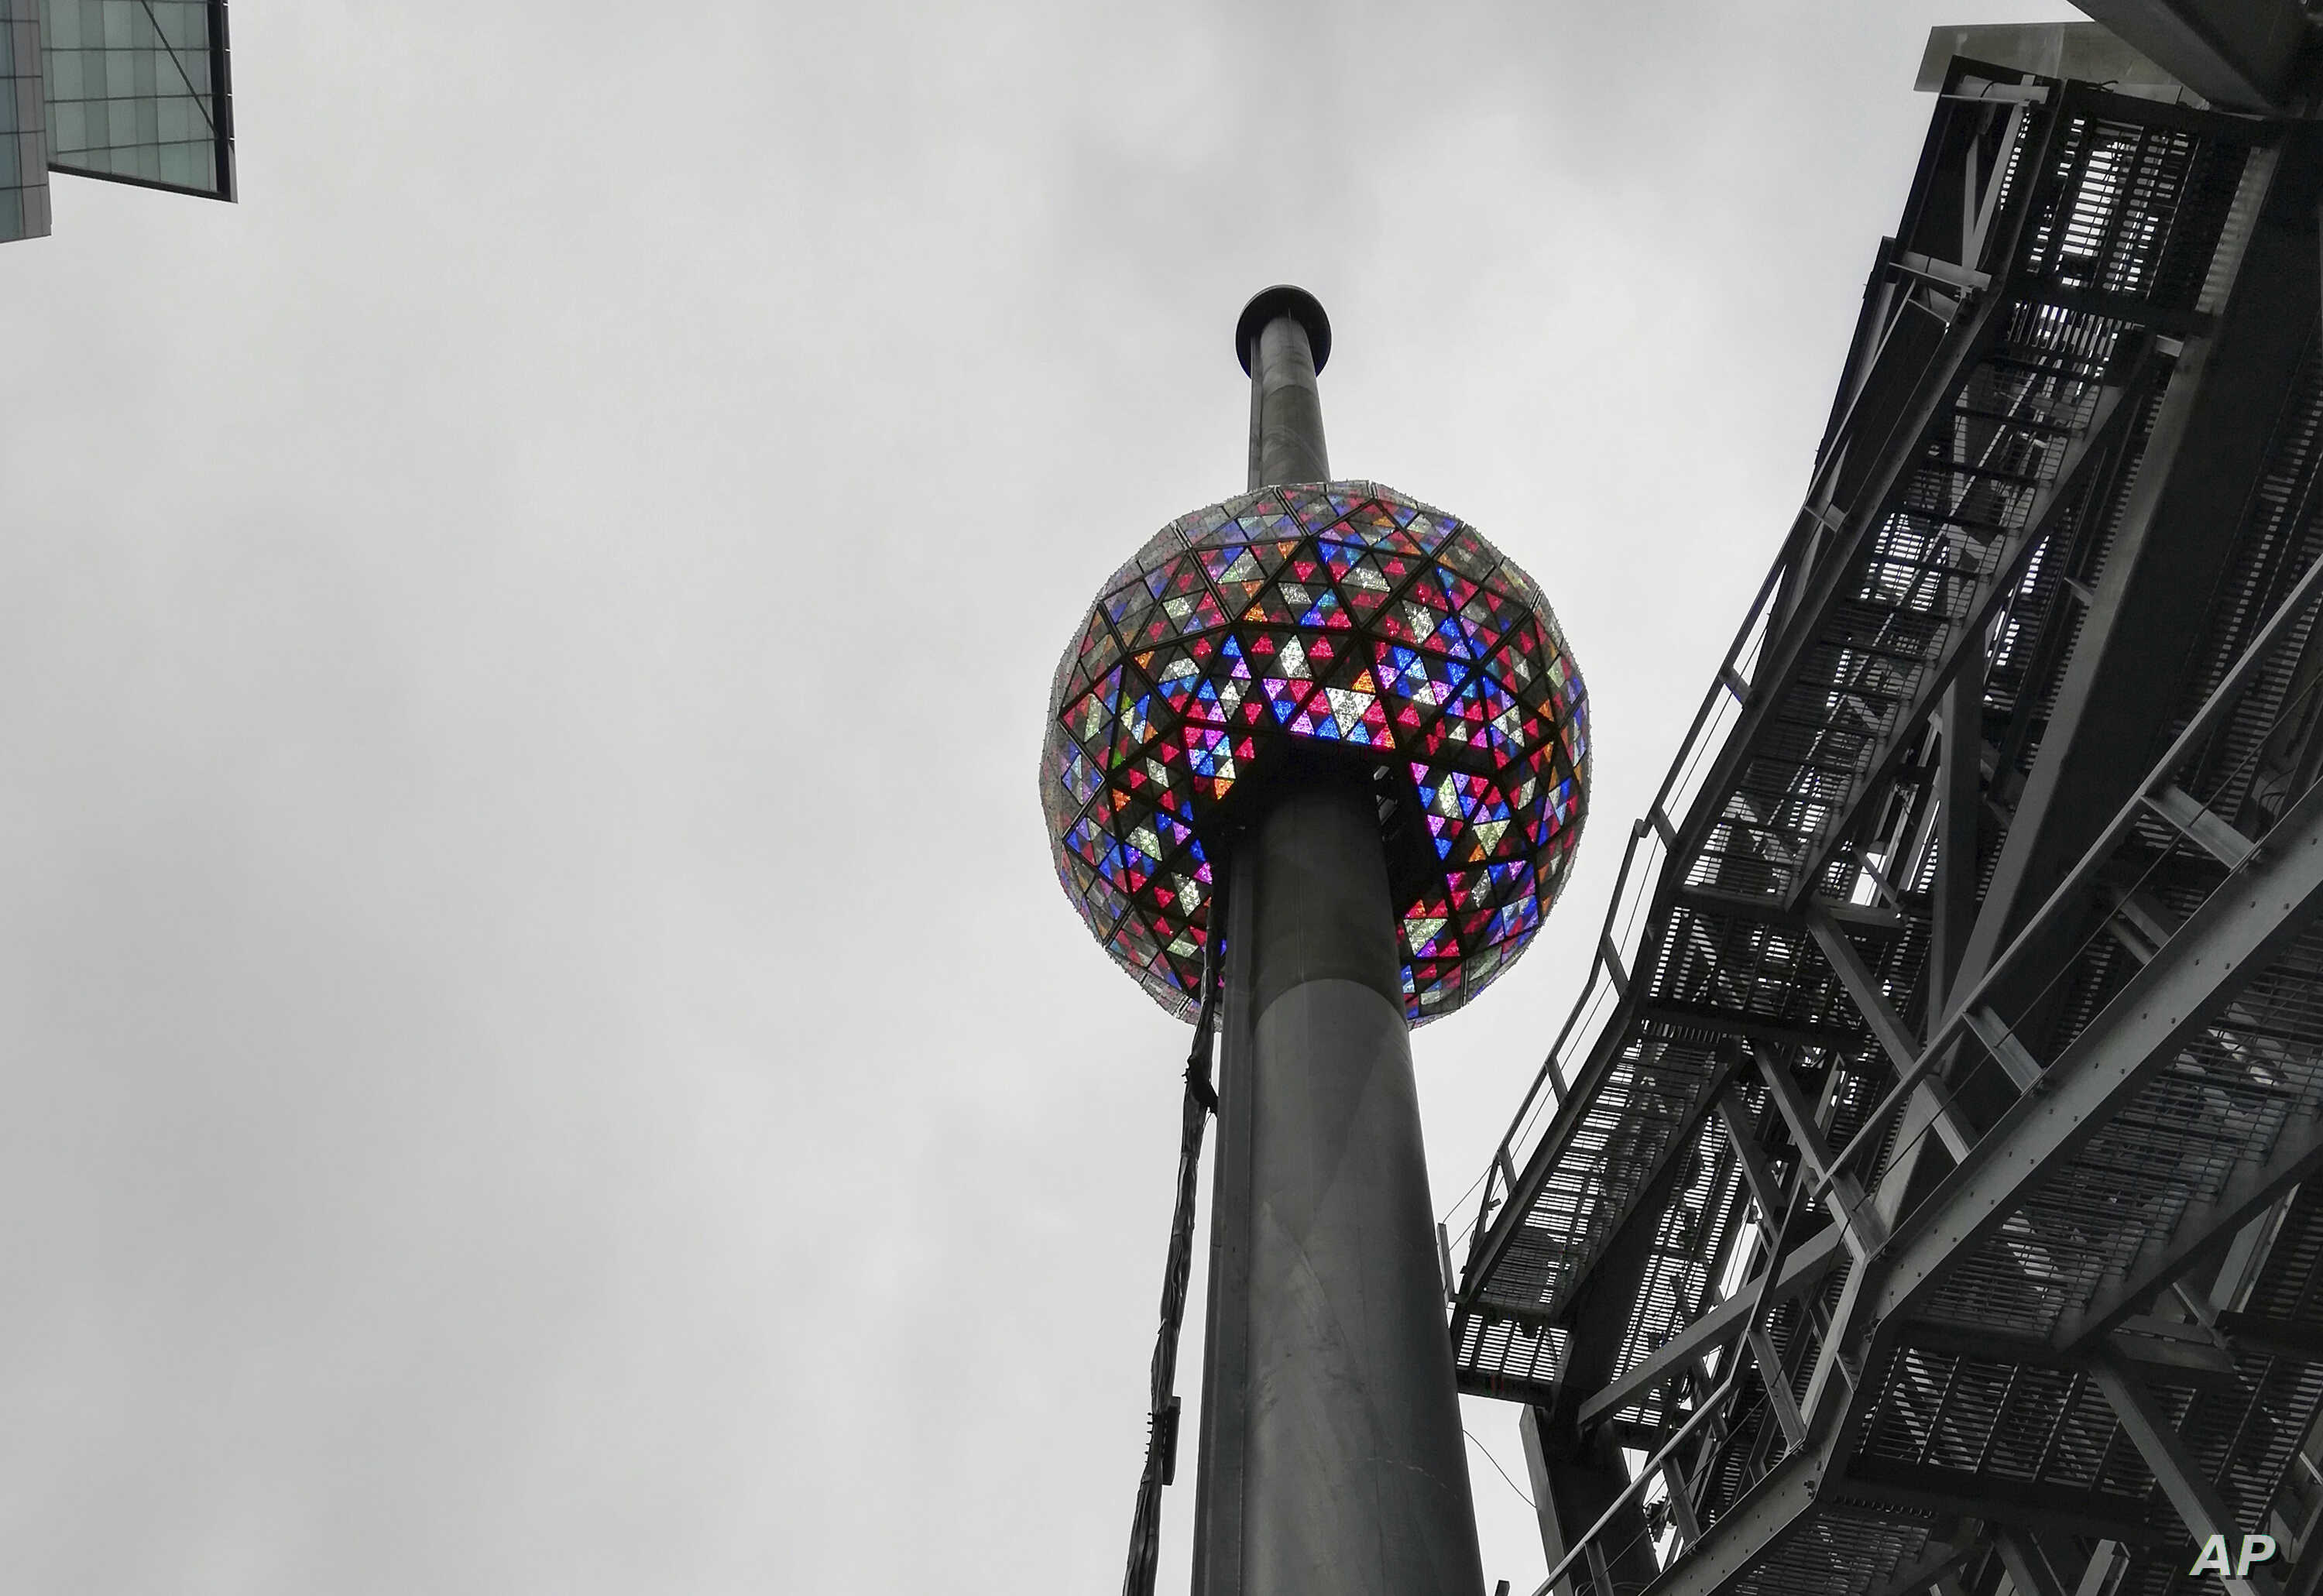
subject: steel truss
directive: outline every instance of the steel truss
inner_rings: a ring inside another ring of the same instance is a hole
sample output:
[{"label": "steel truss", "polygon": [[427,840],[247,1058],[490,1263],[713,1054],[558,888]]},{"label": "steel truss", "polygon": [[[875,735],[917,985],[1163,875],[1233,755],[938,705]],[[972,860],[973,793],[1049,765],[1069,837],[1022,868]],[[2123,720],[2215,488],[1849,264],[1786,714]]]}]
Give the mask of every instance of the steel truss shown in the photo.
[{"label": "steel truss", "polygon": [[1487,1175],[1451,1319],[1463,1389],[1527,1403],[1526,1442],[1557,1587],[1600,1596],[1722,1591],[2151,1596],[2192,1590],[2196,1536],[2272,1534],[2284,1553],[2227,1587],[2311,1595],[2323,1580],[2323,368],[2317,353],[2322,142],[2312,128],[1953,61],[1898,234],[1883,243],[1810,491],[1661,791],[1636,826],[1590,979]]}]

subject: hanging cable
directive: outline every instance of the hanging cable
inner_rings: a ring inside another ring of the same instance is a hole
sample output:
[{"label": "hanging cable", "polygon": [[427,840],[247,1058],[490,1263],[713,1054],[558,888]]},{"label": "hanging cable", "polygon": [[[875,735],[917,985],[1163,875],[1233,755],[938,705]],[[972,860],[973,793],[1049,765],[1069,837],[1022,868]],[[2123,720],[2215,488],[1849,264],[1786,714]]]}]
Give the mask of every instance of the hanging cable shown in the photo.
[{"label": "hanging cable", "polygon": [[1176,1200],[1161,1303],[1161,1318],[1152,1365],[1148,1447],[1133,1520],[1124,1596],[1153,1596],[1158,1572],[1162,1491],[1174,1480],[1180,1405],[1174,1390],[1177,1353],[1191,1266],[1196,1200],[1196,1179],[1207,1120],[1217,1108],[1218,1099],[1211,1080],[1212,1043],[1223,973],[1219,953],[1226,926],[1223,859],[1214,862],[1217,881],[1204,946],[1200,998],[1192,1045],[1187,1059]]}]

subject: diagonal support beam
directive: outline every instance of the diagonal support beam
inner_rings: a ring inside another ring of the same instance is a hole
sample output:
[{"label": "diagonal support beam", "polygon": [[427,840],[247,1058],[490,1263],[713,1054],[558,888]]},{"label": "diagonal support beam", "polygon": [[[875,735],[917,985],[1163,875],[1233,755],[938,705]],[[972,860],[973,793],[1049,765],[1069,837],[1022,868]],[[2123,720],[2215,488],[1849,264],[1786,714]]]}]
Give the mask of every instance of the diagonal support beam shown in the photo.
[{"label": "diagonal support beam", "polygon": [[1751,1325],[1747,1341],[1787,1448],[1795,1449],[1806,1439],[1806,1423],[1791,1387],[1789,1374],[1764,1322]]},{"label": "diagonal support beam", "polygon": [[2013,1528],[2002,1528],[1996,1533],[1996,1547],[2018,1596],[2069,1596],[2033,1537]]},{"label": "diagonal support beam", "polygon": [[2100,1540],[2090,1555],[2073,1592],[2073,1596],[2104,1596],[2113,1580],[2116,1564],[2126,1560],[2126,1554],[2120,1543],[2110,1540]]},{"label": "diagonal support beam", "polygon": [[1770,1230],[1779,1224],[1783,1207],[1780,1186],[1733,1093],[1721,1096],[1716,1110],[1729,1138],[1749,1199],[1758,1208],[1763,1228]]},{"label": "diagonal support beam", "polygon": [[2039,1181],[2070,1158],[2323,911],[2323,784],[2294,805],[2249,866],[2212,895],[2044,1072],[2042,1092],[2022,1097],[1928,1198],[1903,1219],[1886,1253],[1873,1311],[1884,1321],[1910,1307],[1942,1272],[1996,1232]]},{"label": "diagonal support beam", "polygon": [[1672,1458],[1663,1465],[1665,1500],[1680,1538],[1681,1546],[1690,1546],[1699,1542],[1703,1533],[1701,1523],[1694,1511],[1685,1472],[1677,1458]]},{"label": "diagonal support beam", "polygon": [[[1899,1077],[1916,1064],[1919,1051],[1917,1042],[1864,966],[1854,947],[1837,922],[1817,907],[1810,906],[1807,918],[1810,932]],[[1933,1122],[1940,1140],[1955,1161],[1965,1155],[1971,1139],[1955,1111],[1941,1098],[1933,1081],[1922,1080],[1914,1089],[1914,1099],[1926,1098],[1922,1112]]]},{"label": "diagonal support beam", "polygon": [[[1635,1402],[1662,1382],[1697,1364],[1703,1356],[1731,1343],[1747,1324],[1764,1280],[1756,1276],[1630,1370],[1584,1400],[1576,1409],[1576,1425],[1583,1429]],[[1787,1252],[1767,1304],[1768,1310],[1816,1286],[1846,1257],[1839,1226],[1824,1228]]]},{"label": "diagonal support beam", "polygon": [[2284,1192],[2323,1167],[2323,1118],[2309,1116],[2284,1126],[2266,1160],[2245,1164],[2229,1178],[2215,1201],[2187,1211],[2162,1242],[2141,1255],[2125,1279],[2101,1289],[2084,1310],[2061,1323],[2052,1340],[2061,1350],[2070,1351],[2090,1344],[2138,1309],[2139,1305],[2199,1265],[2224,1252],[2248,1222],[2262,1213]]},{"label": "diagonal support beam", "polygon": [[1856,949],[1830,914],[1817,904],[1810,904],[1805,917],[1811,934],[1893,1066],[1900,1072],[1915,1062],[1919,1050],[1915,1041],[1863,964]]},{"label": "diagonal support beam", "polygon": [[1678,1558],[1644,1590],[1642,1596],[1717,1596],[1758,1564],[1805,1523],[1813,1506],[1823,1467],[1817,1453],[1797,1452],[1768,1472],[1706,1531],[1695,1547]]},{"label": "diagonal support beam", "polygon": [[1884,1583],[1875,1588],[1869,1596],[1923,1596],[1961,1564],[1965,1555],[1958,1546],[1943,1543],[1932,1543],[1928,1551],[1898,1571]]},{"label": "diagonal support beam", "polygon": [[[1831,1171],[1832,1158],[1811,1112],[1788,1069],[1768,1050],[1754,1050],[1760,1074],[1799,1151],[1806,1172],[1821,1182]],[[1861,1187],[1851,1174],[1841,1173],[1832,1180],[1822,1199],[1847,1239],[1848,1244],[1859,1256],[1868,1256],[1885,1238],[1880,1222],[1865,1199]]]},{"label": "diagonal support beam", "polygon": [[[2109,1351],[2100,1351],[2091,1361],[2091,1378],[2114,1408],[2125,1434],[2131,1439],[2198,1547],[2214,1535],[2237,1543],[2239,1524],[2212,1482],[2185,1450],[2172,1422],[2138,1375]],[[2231,1596],[2281,1596],[2272,1577],[2254,1569],[2247,1574],[2226,1573],[2218,1576]]]},{"label": "diagonal support beam", "polygon": [[2323,1536],[2310,1536],[2309,1540],[2287,1574],[2284,1596],[2317,1596],[2323,1591]]},{"label": "diagonal support beam", "polygon": [[[1598,1435],[1574,1447],[1559,1437],[1556,1420],[1538,1408],[1527,1408],[1519,1426],[1546,1556],[1552,1569],[1564,1563],[1629,1481],[1614,1439]],[[1647,1541],[1647,1522],[1641,1505],[1633,1500],[1615,1514],[1611,1533],[1586,1539],[1583,1555],[1597,1592],[1636,1588],[1653,1577],[1654,1557]],[[1560,1596],[1577,1589],[1570,1573],[1555,1582]]]},{"label": "diagonal support beam", "polygon": [[[1988,1005],[1979,1005],[1968,1011],[1963,1021],[1970,1032],[1999,1066],[2015,1090],[2021,1093],[2033,1090],[2043,1074],[2038,1063],[1997,1014]],[[2151,952],[2140,962],[2150,962]]]},{"label": "diagonal support beam", "polygon": [[1942,1584],[1969,1556],[1954,1545],[1933,1542],[1927,1551],[1897,1570],[1886,1584],[1875,1584],[1869,1596],[1925,1596]]},{"label": "diagonal support beam", "polygon": [[2173,784],[2146,795],[2144,803],[2152,811],[2229,869],[2239,867],[2256,846],[2233,826]]},{"label": "diagonal support beam", "polygon": [[1966,644],[1968,658],[1948,684],[1940,710],[1941,750],[1936,786],[1938,864],[1929,925],[1927,1022],[1933,1027],[1947,1009],[1965,940],[1974,922],[1979,876],[1979,847],[1983,820],[1981,798],[1982,699],[1988,666],[1981,633]]}]

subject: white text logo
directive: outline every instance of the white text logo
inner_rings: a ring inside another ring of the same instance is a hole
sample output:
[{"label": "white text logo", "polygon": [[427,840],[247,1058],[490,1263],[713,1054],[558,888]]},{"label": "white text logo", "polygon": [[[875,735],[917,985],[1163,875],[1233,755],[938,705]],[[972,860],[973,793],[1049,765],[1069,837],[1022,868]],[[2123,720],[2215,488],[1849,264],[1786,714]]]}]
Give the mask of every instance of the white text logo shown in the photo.
[{"label": "white text logo", "polygon": [[2218,1534],[2208,1536],[2190,1572],[2197,1575],[2208,1573],[2242,1578],[2247,1576],[2253,1564],[2272,1560],[2277,1554],[2277,1543],[2272,1536],[2261,1534],[2242,1536],[2238,1558],[2230,1561],[2227,1536]]}]

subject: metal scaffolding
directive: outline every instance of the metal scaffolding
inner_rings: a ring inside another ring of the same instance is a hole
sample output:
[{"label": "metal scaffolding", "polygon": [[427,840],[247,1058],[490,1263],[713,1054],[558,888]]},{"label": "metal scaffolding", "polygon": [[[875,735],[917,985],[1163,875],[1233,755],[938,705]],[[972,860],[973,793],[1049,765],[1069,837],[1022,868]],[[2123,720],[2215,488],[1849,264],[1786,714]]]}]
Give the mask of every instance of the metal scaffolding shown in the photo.
[{"label": "metal scaffolding", "polygon": [[2319,129],[2265,107],[2223,111],[2168,83],[2088,82],[1954,53],[1897,235],[1883,243],[1806,498],[1627,855],[1589,981],[1487,1173],[1451,1318],[1462,1389],[1518,1401],[1555,1585],[1568,1592],[2153,1596],[2215,1588],[2192,1564],[2209,1536],[2271,1537],[2278,1555],[2222,1576],[2230,1591],[2315,1596],[2323,1565],[2323,358],[2318,357]]}]

